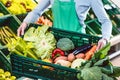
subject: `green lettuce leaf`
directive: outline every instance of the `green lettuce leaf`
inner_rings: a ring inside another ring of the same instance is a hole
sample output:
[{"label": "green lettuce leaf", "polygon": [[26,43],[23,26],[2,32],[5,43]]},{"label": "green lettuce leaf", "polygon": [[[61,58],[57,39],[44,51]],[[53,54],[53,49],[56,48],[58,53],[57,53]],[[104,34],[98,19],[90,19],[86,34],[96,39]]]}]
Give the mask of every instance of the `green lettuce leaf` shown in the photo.
[{"label": "green lettuce leaf", "polygon": [[92,59],[100,60],[101,59],[105,58],[107,56],[108,52],[110,49],[110,43],[107,44],[107,45],[94,54],[93,58]]},{"label": "green lettuce leaf", "polygon": [[96,66],[94,67],[88,68],[84,68],[81,72],[81,77],[85,80],[101,80],[102,76],[102,73],[100,68]]},{"label": "green lettuce leaf", "polygon": [[94,66],[105,66],[109,64],[109,57],[105,57],[105,58],[100,60],[95,63],[94,62]]},{"label": "green lettuce leaf", "polygon": [[26,41],[29,41],[36,42],[34,41],[38,40],[37,34],[34,33],[36,29],[33,27],[31,27],[25,32],[24,37],[25,42]]},{"label": "green lettuce leaf", "polygon": [[31,28],[26,32],[24,36],[24,40],[28,41],[33,42],[34,48],[33,50],[39,59],[41,59],[50,58],[53,50],[56,48],[56,39],[55,39],[53,34],[49,31],[48,30],[49,26],[41,26],[37,27],[35,30],[35,28]]},{"label": "green lettuce leaf", "polygon": [[113,74],[109,75],[115,77],[119,77],[120,75],[120,67],[116,66],[113,66]]},{"label": "green lettuce leaf", "polygon": [[102,79],[100,80],[115,80],[115,79],[105,74],[102,74]]},{"label": "green lettuce leaf", "polygon": [[113,67],[109,62],[109,64],[103,67],[101,67],[102,72],[108,75],[112,74],[113,72]]}]

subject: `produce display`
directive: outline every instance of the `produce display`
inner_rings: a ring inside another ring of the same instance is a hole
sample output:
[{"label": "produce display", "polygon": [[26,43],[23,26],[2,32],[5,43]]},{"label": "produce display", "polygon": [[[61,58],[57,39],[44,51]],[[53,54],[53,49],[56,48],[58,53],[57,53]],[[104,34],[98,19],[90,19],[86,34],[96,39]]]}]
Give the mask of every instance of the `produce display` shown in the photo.
[{"label": "produce display", "polygon": [[51,54],[53,49],[55,48],[56,41],[53,35],[53,33],[52,35],[49,31],[48,33],[47,31],[49,27],[47,26],[41,26],[43,27],[39,27],[36,29],[33,27],[29,28],[29,29],[25,34],[23,39],[19,37],[18,37],[15,39],[12,38],[11,41],[12,42],[7,44],[8,50],[12,52],[26,57],[30,57],[36,59],[42,59],[40,60],[46,59],[50,59]]},{"label": "produce display", "polygon": [[0,68],[0,80],[16,80],[16,77],[11,75],[12,74],[8,71],[4,71],[4,70]]},{"label": "produce display", "polygon": [[15,14],[21,14],[29,12],[35,8],[36,7],[36,3],[32,0],[23,0],[25,1],[21,0],[1,0],[1,1],[7,8],[10,12],[10,13]]},{"label": "produce display", "polygon": [[4,26],[0,28],[0,42],[4,44],[12,43],[11,42],[11,38],[14,38],[15,40],[16,36],[15,34],[8,26]]},{"label": "produce display", "polygon": [[[108,55],[107,57],[107,52],[105,52],[104,47],[104,48],[103,48],[94,54],[94,55],[90,60],[85,62],[86,63],[81,64],[81,66],[77,68],[80,72],[77,74],[77,76],[78,80],[118,80],[115,78],[120,76],[119,71],[120,73],[120,67],[114,66],[112,65],[110,61]],[[108,46],[110,45],[109,43],[106,47]],[[111,47],[106,48],[108,49]]]},{"label": "produce display", "polygon": [[[88,60],[93,56],[97,46],[95,45],[87,44],[80,47],[75,48],[74,43],[68,38],[62,38],[57,41],[54,37],[54,35],[48,31],[49,26],[41,26],[37,28],[32,27],[30,28],[26,31],[24,36],[23,39],[21,37],[17,37],[7,26],[1,28],[1,38],[2,42],[4,42],[8,48],[9,51],[13,53],[15,53],[22,56],[29,57],[36,59],[44,60],[47,59],[52,59],[52,63],[53,62],[56,64],[58,64],[57,60],[63,59],[70,63],[74,62],[72,61],[79,58],[86,60]],[[59,63],[60,65],[60,60]]]},{"label": "produce display", "polygon": [[[108,56],[107,55],[108,51],[110,48],[110,43],[109,43],[103,48],[97,52],[96,53],[97,44],[89,44],[87,43],[80,46],[76,46],[73,41],[75,41],[71,39],[66,37],[58,39],[58,41],[56,38],[48,28],[53,26],[52,20],[48,19],[48,17],[42,16],[35,22],[35,24],[39,24],[43,26],[34,27],[30,26],[29,29],[27,29],[23,37],[19,37],[8,27],[10,26],[4,26],[0,27],[0,40],[1,46],[4,45],[9,50],[10,54],[17,54],[17,55],[25,57],[26,59],[29,57],[34,60],[37,61],[43,61],[44,64],[46,64],[44,62],[52,64],[53,64],[54,67],[55,65],[61,67],[61,69],[68,68],[75,70],[77,70],[77,75],[76,73],[77,80],[118,80],[115,78],[120,76],[120,67],[114,66],[111,63]],[[19,0],[0,0],[12,14],[21,14],[29,12],[35,8],[36,4],[33,0],[23,0],[25,1]],[[16,77],[11,75],[11,73],[2,69],[0,69],[0,80],[16,80]],[[58,69],[47,65],[41,65],[43,64],[36,63],[29,66],[29,67],[35,65],[33,66],[40,69],[42,68],[48,70],[53,71],[53,72]],[[51,14],[49,16],[52,18],[51,10],[45,13]],[[62,72],[58,70],[58,72],[58,73],[62,74],[64,74],[64,71],[61,73]],[[4,16],[3,13],[0,13],[0,16]],[[107,50],[105,50],[103,49],[107,48]],[[94,15],[93,18],[95,18]],[[67,72],[66,70],[65,73]],[[67,80],[69,79],[64,79]]]},{"label": "produce display", "polygon": [[37,24],[45,25],[52,26],[52,22],[46,17],[43,16],[39,17],[39,18],[36,23]]},{"label": "produce display", "polygon": [[[16,54],[21,56],[28,57],[32,58],[36,60],[41,60],[45,62],[53,64],[70,68],[78,70],[77,76],[78,80],[101,80],[101,79],[105,80],[104,78],[110,79],[113,80],[120,75],[119,74],[116,70],[120,71],[120,67],[115,67],[111,64],[109,59],[107,56],[107,51],[99,52],[99,50],[96,54],[96,50],[97,46],[96,44],[85,44],[81,46],[77,47],[75,47],[74,43],[68,38],[61,38],[58,40],[56,40],[53,34],[48,30],[49,26],[43,25],[45,26],[40,26],[36,28],[34,27],[30,27],[25,33],[24,37],[22,39],[21,37],[11,38],[11,42],[7,43],[8,50],[12,53]],[[45,65],[41,67],[43,68],[53,70],[55,69],[53,68]],[[40,65],[35,65],[38,67],[40,67]],[[87,75],[92,76],[88,78],[89,77]],[[110,45],[111,44],[107,45],[110,46]],[[108,49],[110,48],[109,46]]]},{"label": "produce display", "polygon": [[[57,43],[59,43],[59,45],[62,45],[62,46],[60,46],[60,47],[54,50],[52,54],[52,58],[54,61],[53,61],[55,64],[58,64],[62,66],[66,66],[66,67],[74,68],[74,69],[81,65],[82,62],[84,63],[85,61],[90,60],[94,54],[96,50],[97,46],[96,45],[91,45],[91,47],[88,46],[88,44],[87,45],[84,45],[78,48],[74,48],[74,46],[73,46],[74,44],[71,42],[71,40],[68,39],[68,38],[62,38],[62,39],[60,39],[60,41],[58,40],[58,42]],[[64,40],[65,41],[65,40],[69,40],[69,41],[65,42],[62,41],[62,43],[61,43],[61,40]],[[63,62],[65,62],[66,64],[68,64],[68,65],[64,65]],[[62,43],[64,43],[64,47]],[[72,48],[71,48],[71,45],[72,45]],[[71,52],[70,50],[72,50]],[[69,51],[69,53],[67,53]],[[66,55],[65,53],[67,53]],[[69,46],[68,43],[69,43]],[[85,46],[87,46],[85,47]],[[84,51],[83,50],[84,49]],[[87,49],[85,50],[85,49]],[[66,51],[67,50],[67,52]],[[57,51],[55,52],[55,51]],[[59,55],[59,54],[61,54]],[[63,60],[65,60],[63,61]],[[61,44],[60,43],[61,43]],[[70,44],[71,43],[71,44]],[[58,45],[58,44],[57,44]],[[89,45],[90,45],[90,44]],[[67,46],[66,46],[67,45]],[[84,48],[83,48],[84,47]],[[89,47],[89,48],[88,47]],[[57,55],[58,54],[58,55]],[[68,65],[69,65],[69,66]]]}]

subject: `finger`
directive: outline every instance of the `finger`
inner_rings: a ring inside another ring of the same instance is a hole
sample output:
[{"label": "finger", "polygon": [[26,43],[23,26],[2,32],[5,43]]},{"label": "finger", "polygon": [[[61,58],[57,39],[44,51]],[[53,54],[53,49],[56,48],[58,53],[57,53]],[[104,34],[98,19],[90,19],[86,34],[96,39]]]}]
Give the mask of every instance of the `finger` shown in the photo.
[{"label": "finger", "polygon": [[18,28],[17,32],[17,36],[20,36],[20,29]]},{"label": "finger", "polygon": [[24,28],[22,28],[21,33],[21,35],[24,35]]},{"label": "finger", "polygon": [[101,41],[97,43],[99,44],[98,45],[96,51],[97,51],[102,48],[103,44]]},{"label": "finger", "polygon": [[96,50],[97,51],[100,49],[101,45],[102,44],[98,44]]},{"label": "finger", "polygon": [[105,45],[103,43],[99,44],[102,45],[98,48],[100,49]]},{"label": "finger", "polygon": [[47,19],[44,20],[44,25],[47,25]]},{"label": "finger", "polygon": [[104,47],[105,45],[105,43],[103,42],[98,43],[99,47],[98,45],[97,51]]}]

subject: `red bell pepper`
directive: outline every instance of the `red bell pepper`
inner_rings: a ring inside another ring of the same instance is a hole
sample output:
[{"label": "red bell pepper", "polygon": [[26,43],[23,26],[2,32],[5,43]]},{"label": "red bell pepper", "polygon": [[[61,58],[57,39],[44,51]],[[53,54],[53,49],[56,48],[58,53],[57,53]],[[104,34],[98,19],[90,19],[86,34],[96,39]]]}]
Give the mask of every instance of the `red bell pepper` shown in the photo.
[{"label": "red bell pepper", "polygon": [[58,56],[58,54],[62,56],[66,55],[65,54],[64,51],[60,50],[62,49],[57,48],[53,50],[52,55],[52,59],[53,59]]}]

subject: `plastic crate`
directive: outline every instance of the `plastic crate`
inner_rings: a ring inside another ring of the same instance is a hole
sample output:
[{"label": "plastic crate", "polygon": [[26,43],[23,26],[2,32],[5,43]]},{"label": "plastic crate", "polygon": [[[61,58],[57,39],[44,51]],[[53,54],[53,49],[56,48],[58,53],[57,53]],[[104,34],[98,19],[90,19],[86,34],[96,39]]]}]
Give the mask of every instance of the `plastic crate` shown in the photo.
[{"label": "plastic crate", "polygon": [[[44,62],[40,60],[35,60],[31,58],[21,56],[14,54],[12,54],[11,57],[12,70],[14,75],[17,76],[17,75],[20,76],[25,76],[37,79],[37,78],[41,78],[41,76],[44,78],[48,78],[48,79],[49,80],[77,80],[76,74],[79,72],[75,69],[70,68],[66,67],[53,64]],[[96,43],[100,38],[98,37],[85,34],[83,34],[72,32],[62,30],[55,28],[49,28],[54,35],[57,40],[61,38],[66,37],[71,39],[75,45],[76,46],[80,46],[87,43]],[[52,70],[41,67],[44,66],[42,65],[51,67],[53,68]],[[47,79],[43,79],[43,80],[47,80]],[[36,27],[35,25],[34,27]]]},{"label": "plastic crate", "polygon": [[[15,17],[17,16],[10,15],[6,15],[2,17],[0,17],[0,28],[6,26],[8,26],[16,35],[17,33],[17,29],[20,25],[20,21]],[[7,48],[3,48],[5,49],[0,49],[4,54],[6,57],[9,53],[9,52]],[[3,42],[2,43],[0,39],[0,44],[3,45],[4,45]]]},{"label": "plastic crate", "polygon": [[0,1],[0,13],[3,13],[5,15],[10,14],[10,13],[2,3]]},{"label": "plastic crate", "polygon": [[[19,24],[19,20],[17,20],[16,16],[6,15],[1,17],[0,18],[0,28],[4,26],[8,26],[12,29],[14,33],[17,33],[17,27],[18,29],[20,22]],[[0,68],[2,68],[7,71],[11,71],[11,66],[10,61],[7,60],[6,55],[10,54],[9,53],[9,52],[6,48],[2,49],[0,48],[0,64]],[[3,45],[1,41],[0,44],[1,46],[0,47],[2,46]],[[0,8],[1,8],[1,7],[0,6]]]},{"label": "plastic crate", "polygon": [[[114,36],[119,34],[120,32],[118,29],[119,28],[120,28],[119,24],[120,26],[119,20],[120,22],[120,17],[116,16],[119,14],[120,14],[120,8],[117,7],[112,1],[108,0],[102,0],[104,5],[104,7],[107,13],[110,18],[110,19],[113,24],[112,35],[110,36]],[[88,34],[97,35],[101,34],[101,25],[98,20],[96,16],[92,10],[93,9],[90,9],[89,14],[88,13],[87,18],[85,22],[86,24],[86,31]]]},{"label": "plastic crate", "polygon": [[12,69],[11,71],[12,67],[11,69],[11,63],[10,62],[1,50],[0,51],[0,68],[5,70],[6,71],[10,71],[11,73]]},{"label": "plastic crate", "polygon": [[[109,0],[102,0],[106,11],[108,14],[112,22],[113,21],[114,21],[113,26],[119,28],[120,28],[120,26],[118,25],[120,25],[119,21],[120,23],[120,16],[119,18],[120,14],[120,9],[113,1]],[[115,25],[114,26],[114,24],[115,24]]]},{"label": "plastic crate", "polygon": [[20,25],[21,23],[17,17],[13,15],[5,15],[7,16],[0,17],[0,27],[7,26],[16,34],[17,34],[17,29]]},{"label": "plastic crate", "polygon": [[[33,80],[39,80],[37,79],[44,80],[78,80],[77,77],[77,73],[79,72],[78,70],[66,67],[53,64],[41,61],[42,60],[35,60],[31,58],[21,56],[14,54],[12,54],[11,57],[12,70],[12,74],[19,78],[19,77],[23,76],[21,77],[25,76],[31,78],[35,79]],[[98,51],[98,55],[100,53],[106,55],[107,55],[108,52],[110,48],[110,44],[107,44],[105,47]],[[41,66],[47,66],[52,68],[51,70],[49,69],[44,68]]]},{"label": "plastic crate", "polygon": [[[101,25],[97,19],[95,18],[96,19],[89,20],[85,22],[86,26],[86,32],[89,34],[96,35],[96,36],[101,34]],[[115,28],[114,24],[112,28],[112,32],[111,36],[114,36],[120,34],[120,32],[116,26]]]},{"label": "plastic crate", "polygon": [[22,23],[25,17],[26,17],[27,13],[23,13],[25,14],[17,14],[16,16]]},{"label": "plastic crate", "polygon": [[[116,4],[115,5],[113,1],[109,0],[102,0],[103,3],[106,11],[108,11],[106,12],[112,15],[117,14],[119,14],[120,13],[120,9]],[[110,12],[109,13],[109,11],[110,11]]]}]

